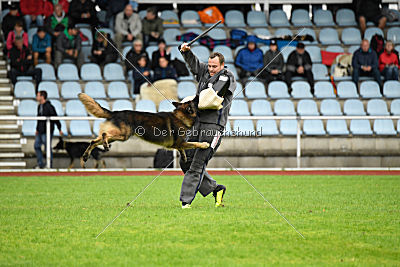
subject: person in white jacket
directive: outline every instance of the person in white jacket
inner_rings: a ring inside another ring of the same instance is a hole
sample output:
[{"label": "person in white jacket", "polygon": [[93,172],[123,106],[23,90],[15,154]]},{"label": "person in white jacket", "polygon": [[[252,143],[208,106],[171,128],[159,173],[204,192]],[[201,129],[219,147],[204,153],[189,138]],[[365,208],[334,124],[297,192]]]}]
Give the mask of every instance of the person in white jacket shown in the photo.
[{"label": "person in white jacket", "polygon": [[123,11],[117,14],[115,22],[115,42],[119,50],[121,50],[123,41],[127,41],[132,42],[136,39],[142,40],[142,25],[140,17],[134,10],[131,4],[128,4]]}]

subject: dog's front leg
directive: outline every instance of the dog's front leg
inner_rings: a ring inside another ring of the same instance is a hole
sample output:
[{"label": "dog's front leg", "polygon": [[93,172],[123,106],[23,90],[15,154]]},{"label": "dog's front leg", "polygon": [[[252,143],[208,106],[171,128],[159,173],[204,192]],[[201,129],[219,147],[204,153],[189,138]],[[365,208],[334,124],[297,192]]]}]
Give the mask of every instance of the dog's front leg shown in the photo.
[{"label": "dog's front leg", "polygon": [[178,150],[180,153],[181,157],[184,162],[187,162],[187,157],[184,149],[180,150]]}]

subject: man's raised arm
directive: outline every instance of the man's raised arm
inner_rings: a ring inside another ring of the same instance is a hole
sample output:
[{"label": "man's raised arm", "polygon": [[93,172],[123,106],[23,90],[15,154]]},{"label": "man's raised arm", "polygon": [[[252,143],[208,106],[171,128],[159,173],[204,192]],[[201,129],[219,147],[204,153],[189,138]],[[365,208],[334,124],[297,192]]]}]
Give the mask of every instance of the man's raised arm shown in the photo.
[{"label": "man's raised arm", "polygon": [[207,68],[207,65],[204,63],[200,62],[198,58],[193,54],[190,48],[191,47],[186,44],[188,43],[183,43],[179,48],[180,51],[185,61],[188,65],[190,69],[190,70],[194,75],[198,75],[204,68]]}]

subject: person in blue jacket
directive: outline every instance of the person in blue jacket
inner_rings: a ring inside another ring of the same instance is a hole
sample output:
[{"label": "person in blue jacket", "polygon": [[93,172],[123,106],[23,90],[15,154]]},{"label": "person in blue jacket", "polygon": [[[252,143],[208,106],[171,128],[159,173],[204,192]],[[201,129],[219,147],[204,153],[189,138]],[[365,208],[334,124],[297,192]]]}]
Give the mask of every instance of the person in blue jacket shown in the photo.
[{"label": "person in blue jacket", "polygon": [[44,59],[46,63],[51,64],[51,53],[52,49],[51,44],[51,35],[46,32],[44,27],[39,27],[36,34],[33,37],[32,49],[33,53],[34,65],[35,67],[38,63],[39,58],[40,58]]},{"label": "person in blue jacket", "polygon": [[353,73],[352,76],[353,80],[357,87],[358,87],[359,76],[366,76],[373,77],[379,84],[382,88],[382,82],[380,74],[378,67],[378,57],[375,51],[372,48],[371,50],[369,42],[367,39],[363,39],[360,48],[354,52],[352,60]]},{"label": "person in blue jacket", "polygon": [[240,68],[239,74],[239,78],[242,79],[248,78],[250,76],[256,76],[263,66],[263,53],[261,49],[257,48],[256,41],[256,36],[249,36],[247,42],[248,40],[247,46],[239,51],[236,57],[235,62],[236,67]]}]

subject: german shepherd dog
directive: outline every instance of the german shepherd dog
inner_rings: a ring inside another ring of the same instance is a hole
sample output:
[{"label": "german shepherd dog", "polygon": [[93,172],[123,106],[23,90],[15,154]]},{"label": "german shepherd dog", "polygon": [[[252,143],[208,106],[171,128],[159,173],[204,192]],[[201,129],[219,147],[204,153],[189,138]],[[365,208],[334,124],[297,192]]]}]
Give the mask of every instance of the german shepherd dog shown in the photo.
[{"label": "german shepherd dog", "polygon": [[[84,153],[89,145],[91,144],[87,142],[69,142],[65,141],[60,137],[58,142],[55,147],[52,148],[55,150],[66,150],[70,158],[70,163],[69,168],[72,168],[74,165],[74,159],[77,158],[81,158]],[[98,168],[101,164],[104,169],[105,167],[105,161],[101,159],[101,152],[106,152],[106,151],[97,147],[91,151],[90,155],[96,160],[95,167],[96,168]],[[84,166],[81,161],[81,167],[83,168]]]},{"label": "german shepherd dog", "polygon": [[187,131],[194,125],[197,116],[199,99],[197,95],[192,101],[189,101],[184,103],[172,102],[176,109],[172,112],[164,112],[154,113],[124,110],[125,111],[111,111],[102,107],[87,94],[81,93],[77,96],[88,111],[96,117],[107,119],[100,126],[98,137],[91,141],[80,161],[86,162],[92,150],[97,146],[102,144],[107,152],[109,148],[109,143],[116,141],[127,141],[133,134],[144,140],[171,149],[177,149],[180,153],[186,163],[186,158],[185,149],[200,148],[205,149],[209,147],[209,143],[205,142],[186,142]]}]

